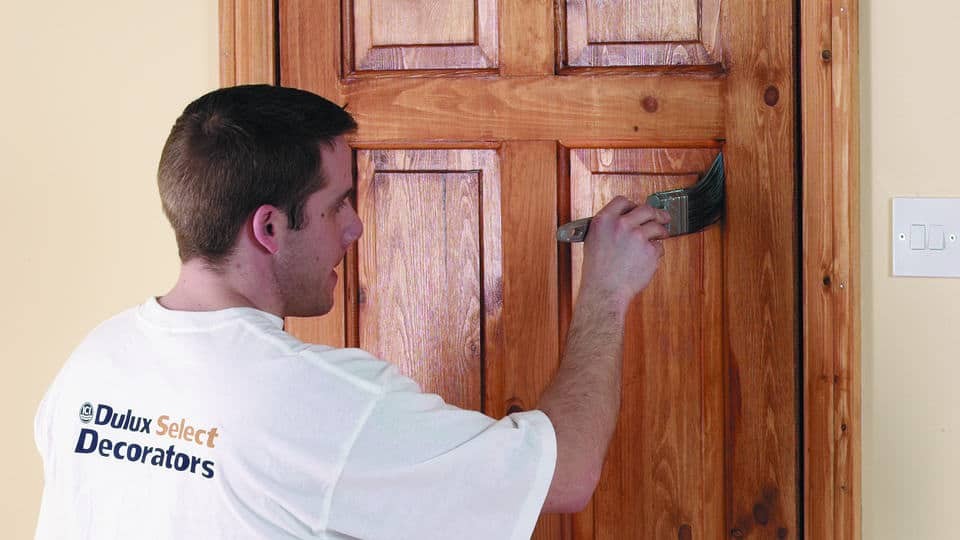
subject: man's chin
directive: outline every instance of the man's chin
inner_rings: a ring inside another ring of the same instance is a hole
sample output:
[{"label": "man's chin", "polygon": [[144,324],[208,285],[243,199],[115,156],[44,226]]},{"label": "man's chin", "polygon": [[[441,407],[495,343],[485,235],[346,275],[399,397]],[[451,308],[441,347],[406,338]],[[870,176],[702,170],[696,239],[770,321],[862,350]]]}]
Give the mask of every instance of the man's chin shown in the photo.
[{"label": "man's chin", "polygon": [[323,316],[327,314],[332,310],[333,306],[332,302],[319,306],[315,306],[309,307],[305,306],[297,307],[288,311],[285,315],[291,317],[307,318]]}]

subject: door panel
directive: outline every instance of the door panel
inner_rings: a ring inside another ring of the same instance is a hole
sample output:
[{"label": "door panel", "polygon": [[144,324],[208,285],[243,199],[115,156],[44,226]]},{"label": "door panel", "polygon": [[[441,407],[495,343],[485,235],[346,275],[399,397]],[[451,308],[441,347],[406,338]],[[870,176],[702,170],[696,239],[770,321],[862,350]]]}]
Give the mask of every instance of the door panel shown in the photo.
[{"label": "door panel", "polygon": [[343,301],[325,318],[287,321],[289,329],[308,341],[362,347],[389,361],[450,402],[497,416],[534,407],[559,364],[580,282],[582,247],[556,244],[556,225],[593,214],[617,194],[642,202],[650,192],[693,184],[722,149],[727,161],[727,216],[721,224],[696,234],[666,240],[661,270],[629,310],[625,343],[622,412],[597,492],[585,511],[573,516],[541,516],[535,539],[710,538],[797,538],[797,351],[795,157],[793,0],[547,0],[279,0],[281,85],[305,88],[347,105],[361,127],[349,140],[356,152],[359,209],[365,234],[349,253],[338,292]]},{"label": "door panel", "polygon": [[567,0],[562,3],[565,28],[563,61],[567,66],[586,67],[627,66],[705,66],[720,63],[720,55],[718,26],[721,0]]},{"label": "door panel", "polygon": [[366,231],[359,241],[359,316],[360,344],[373,355],[396,362],[403,373],[418,381],[425,392],[438,393],[448,402],[464,408],[482,410],[483,316],[498,319],[499,311],[483,301],[484,294],[500,297],[499,165],[495,150],[362,150],[357,152],[358,212]]},{"label": "door panel", "polygon": [[699,3],[695,0],[677,0],[670,2],[659,0],[629,0],[621,2],[609,2],[605,0],[586,0],[588,37],[589,43],[691,41],[697,39],[699,33],[697,12]]},{"label": "door panel", "polygon": [[495,0],[352,0],[353,26],[347,29],[352,41],[355,64],[349,67],[356,71],[478,68],[495,68],[498,62],[497,6]]}]

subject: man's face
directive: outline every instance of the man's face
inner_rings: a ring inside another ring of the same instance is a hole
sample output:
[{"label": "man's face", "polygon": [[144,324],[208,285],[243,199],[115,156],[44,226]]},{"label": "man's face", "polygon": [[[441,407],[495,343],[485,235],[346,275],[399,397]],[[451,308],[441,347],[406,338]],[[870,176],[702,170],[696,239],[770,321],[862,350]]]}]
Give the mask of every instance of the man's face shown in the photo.
[{"label": "man's face", "polygon": [[350,200],[353,189],[351,150],[341,135],[335,138],[332,148],[324,143],[320,145],[321,170],[327,184],[308,198],[304,208],[304,226],[299,230],[287,230],[285,245],[280,250],[275,268],[277,281],[285,306],[284,315],[304,317],[323,315],[329,312],[334,304],[334,291],[338,276],[335,269],[343,259],[349,246],[361,236],[363,228]]}]

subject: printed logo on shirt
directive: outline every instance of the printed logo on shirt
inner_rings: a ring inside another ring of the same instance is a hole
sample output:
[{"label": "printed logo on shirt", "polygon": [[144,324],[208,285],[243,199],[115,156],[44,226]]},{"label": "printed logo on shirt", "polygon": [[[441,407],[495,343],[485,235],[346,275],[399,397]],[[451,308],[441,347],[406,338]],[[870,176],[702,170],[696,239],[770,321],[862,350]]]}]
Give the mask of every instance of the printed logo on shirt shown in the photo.
[{"label": "printed logo on shirt", "polygon": [[[215,473],[215,462],[177,450],[173,443],[166,448],[150,446],[108,437],[101,434],[101,430],[109,429],[154,435],[158,437],[168,437],[192,443],[205,448],[215,448],[216,440],[219,435],[217,426],[204,427],[188,424],[185,417],[173,422],[168,414],[153,418],[136,416],[130,408],[122,413],[117,413],[111,405],[99,404],[96,408],[87,401],[80,407],[80,421],[86,424],[92,423],[98,428],[82,427],[74,452],[80,454],[98,454],[102,457],[151,465],[186,473],[198,474],[207,479],[213,478]],[[152,430],[155,421],[156,429]]]},{"label": "printed logo on shirt", "polygon": [[83,423],[88,423],[94,418],[93,408],[92,404],[86,401],[81,407],[79,415],[80,419]]}]

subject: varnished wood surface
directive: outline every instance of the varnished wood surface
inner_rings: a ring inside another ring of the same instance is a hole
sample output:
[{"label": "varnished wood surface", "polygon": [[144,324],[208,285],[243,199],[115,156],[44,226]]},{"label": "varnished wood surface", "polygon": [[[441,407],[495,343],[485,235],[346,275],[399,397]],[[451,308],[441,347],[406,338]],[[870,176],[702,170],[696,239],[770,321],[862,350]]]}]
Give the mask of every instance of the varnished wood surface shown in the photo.
[{"label": "varnished wood surface", "polygon": [[[498,418],[515,409],[529,410],[535,408],[539,398],[559,364],[559,329],[557,245],[555,238],[557,218],[557,144],[551,141],[507,142],[500,148],[502,167],[502,199],[503,307],[500,327],[503,334],[501,362],[486,362],[486,413]],[[565,528],[569,527],[569,517],[557,515],[541,515],[533,540],[563,539]]]},{"label": "varnished wood surface", "polygon": [[357,21],[358,34],[370,33],[372,46],[384,46],[409,44],[424,45],[457,44],[473,44],[476,38],[474,30],[477,16],[474,0],[355,0],[355,13],[369,15],[369,25],[365,28]]},{"label": "varnished wood surface", "polygon": [[479,77],[456,78],[455,83],[443,78],[392,77],[374,80],[362,79],[345,86],[344,95],[360,125],[358,138],[365,141],[401,139],[452,140],[560,140],[571,138],[596,139],[710,141],[723,135],[722,79],[704,79],[676,76],[662,78],[612,75],[605,77],[525,77],[521,78]]},{"label": "varnished wood surface", "polygon": [[349,71],[397,71],[431,69],[496,68],[498,64],[498,13],[496,0],[348,0],[347,5],[353,18],[346,34],[353,53],[353,61]]},{"label": "varnished wood surface", "polygon": [[728,535],[745,538],[799,538],[798,479],[799,448],[797,408],[799,321],[798,288],[799,273],[796,186],[796,111],[792,27],[796,5],[791,0],[745,1],[725,1],[721,22],[725,54],[730,66],[726,87],[726,129],[727,209],[724,232],[724,285],[727,430],[725,445]]},{"label": "varnished wood surface", "polygon": [[344,104],[340,81],[343,58],[351,58],[351,48],[343,46],[343,42],[338,37],[348,33],[351,18],[348,11],[342,15],[339,3],[335,0],[285,0],[279,3],[280,33],[280,83],[284,86],[308,89],[340,105]]},{"label": "varnished wood surface", "polygon": [[859,156],[857,61],[858,31],[858,1],[842,0],[803,3],[802,16],[801,64],[803,107],[803,172],[804,394],[805,532],[808,539],[852,540],[861,538],[861,450],[860,301],[858,172]]},{"label": "varnished wood surface", "polygon": [[[716,226],[702,233],[670,239],[665,244],[664,268],[631,306],[626,325],[621,414],[591,511],[574,517],[578,538],[621,539],[640,530],[650,538],[674,538],[689,533],[692,538],[714,538],[722,534],[723,422],[723,358],[720,344],[722,281],[720,230]],[[653,192],[691,186],[708,169],[717,151],[709,149],[573,149],[571,159],[571,217],[592,216],[618,194],[640,202]],[[579,288],[582,244],[573,245],[572,271],[574,299]]]},{"label": "varnished wood surface", "polygon": [[387,358],[399,365],[402,372],[420,383],[425,392],[440,394],[447,402],[463,408],[481,409],[479,184],[476,172],[413,172],[374,172],[372,177],[360,176],[361,219],[370,226],[368,234],[360,240],[360,283],[362,299],[360,314],[360,346],[380,358]]},{"label": "varnished wood surface", "polygon": [[[491,362],[502,356],[502,332],[498,330],[502,293],[499,196],[500,175],[498,155],[492,150],[364,150],[358,152],[358,212],[367,228],[358,243],[359,269],[359,345],[377,356],[397,363],[405,374],[418,381],[425,391],[439,394],[449,403],[475,410],[482,409],[483,361]],[[483,344],[483,330],[494,349]]]},{"label": "varnished wood surface", "polygon": [[500,75],[509,77],[532,76],[546,76],[554,74],[556,51],[555,11],[553,3],[549,1],[511,0],[500,0],[501,20],[501,28]]},{"label": "varnished wood surface", "polygon": [[690,41],[699,38],[698,0],[674,0],[665,2],[658,0],[625,0],[618,2],[609,2],[605,0],[579,0],[572,2],[567,2],[569,14],[577,4],[585,5],[588,43],[675,41]]},{"label": "varnished wood surface", "polygon": [[275,83],[276,74],[273,2],[269,0],[219,0],[220,54],[220,84],[225,87],[240,84]]},{"label": "varnished wood surface", "polygon": [[720,0],[669,0],[665,1],[643,0],[625,0],[614,2],[603,0],[567,0],[559,5],[565,28],[560,66],[595,67],[628,66],[707,66],[721,63],[717,39],[720,9]]}]

